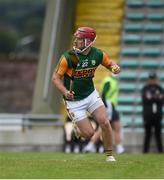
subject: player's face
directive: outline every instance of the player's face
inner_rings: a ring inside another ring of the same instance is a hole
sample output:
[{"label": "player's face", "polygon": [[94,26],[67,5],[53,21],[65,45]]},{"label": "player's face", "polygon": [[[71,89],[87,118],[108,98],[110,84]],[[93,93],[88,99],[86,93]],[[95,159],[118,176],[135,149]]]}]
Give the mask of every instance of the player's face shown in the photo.
[{"label": "player's face", "polygon": [[75,37],[74,42],[73,42],[75,47],[82,50],[85,46],[85,39]]}]

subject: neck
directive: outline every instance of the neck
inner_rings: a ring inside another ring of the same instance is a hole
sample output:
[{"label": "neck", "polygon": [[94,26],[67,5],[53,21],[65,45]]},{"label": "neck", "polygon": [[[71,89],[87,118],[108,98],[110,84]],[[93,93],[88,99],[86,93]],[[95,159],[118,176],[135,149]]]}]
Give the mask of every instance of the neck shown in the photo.
[{"label": "neck", "polygon": [[84,55],[86,55],[90,52],[91,48],[91,47],[89,47],[81,53]]}]

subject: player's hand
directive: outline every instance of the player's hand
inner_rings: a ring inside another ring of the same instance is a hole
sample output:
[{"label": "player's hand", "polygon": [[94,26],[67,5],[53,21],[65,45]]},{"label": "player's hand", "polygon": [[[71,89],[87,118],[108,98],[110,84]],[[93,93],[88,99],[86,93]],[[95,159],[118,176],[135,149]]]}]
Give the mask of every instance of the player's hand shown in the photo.
[{"label": "player's hand", "polygon": [[115,74],[116,74],[120,73],[121,69],[119,65],[118,64],[114,64],[109,68],[111,68],[111,72]]},{"label": "player's hand", "polygon": [[63,95],[65,96],[67,100],[73,100],[74,98],[74,93],[75,95],[74,91],[65,91],[67,92]]}]

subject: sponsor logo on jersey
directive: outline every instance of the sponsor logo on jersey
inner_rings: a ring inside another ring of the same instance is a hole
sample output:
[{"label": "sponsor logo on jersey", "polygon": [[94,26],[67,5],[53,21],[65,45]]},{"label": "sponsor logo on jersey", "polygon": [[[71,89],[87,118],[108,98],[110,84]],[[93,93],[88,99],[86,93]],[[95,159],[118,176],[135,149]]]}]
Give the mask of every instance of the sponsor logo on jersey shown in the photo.
[{"label": "sponsor logo on jersey", "polygon": [[94,68],[89,68],[77,70],[76,69],[74,77],[76,78],[85,77],[93,77],[96,69],[96,67],[92,67]]}]

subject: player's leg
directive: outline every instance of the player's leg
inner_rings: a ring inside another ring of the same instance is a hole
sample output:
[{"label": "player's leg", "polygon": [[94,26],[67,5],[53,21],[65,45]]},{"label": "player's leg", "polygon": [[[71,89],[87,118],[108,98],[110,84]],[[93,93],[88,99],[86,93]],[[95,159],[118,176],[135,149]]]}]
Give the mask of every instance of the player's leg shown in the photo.
[{"label": "player's leg", "polygon": [[94,128],[92,127],[91,123],[88,118],[83,118],[85,119],[82,119],[78,121],[76,121],[76,125],[78,129],[80,137],[85,137],[83,138],[89,139],[93,136],[94,132]]},{"label": "player's leg", "polygon": [[98,141],[100,138],[102,132],[100,127],[98,127],[94,134],[91,138],[87,145],[85,146],[84,151],[85,152],[96,152],[96,150],[95,146]]},{"label": "player's leg", "polygon": [[143,152],[145,153],[149,152],[150,141],[152,133],[151,130],[152,132],[152,128],[151,119],[149,118],[145,118],[144,121],[145,134],[144,141]]},{"label": "player's leg", "polygon": [[123,143],[121,142],[123,142],[122,137],[121,128],[122,130],[120,121],[112,121],[111,125],[113,130],[114,137],[116,149],[116,152],[119,154],[123,153],[124,151]]},{"label": "player's leg", "polygon": [[110,120],[113,131],[114,139],[115,140],[116,152],[119,154],[124,152],[125,150],[123,146],[123,141],[122,126],[119,118],[119,114],[118,112],[115,108],[113,104],[112,105],[112,118],[111,122]]},{"label": "player's leg", "polygon": [[102,137],[104,146],[104,150],[107,156],[107,161],[115,161],[114,157],[112,155],[112,129],[108,119],[106,109],[102,100],[99,95],[97,91],[95,90],[91,97],[90,102],[88,109],[88,110],[91,114],[94,120],[95,119],[97,121],[100,126],[102,130]]},{"label": "player's leg", "polygon": [[161,122],[161,118],[156,118],[155,120],[154,118],[155,130],[155,136],[157,147],[159,153],[162,153],[163,152],[162,137],[162,132],[161,134],[162,127]]},{"label": "player's leg", "polygon": [[94,136],[92,136],[91,140],[95,145],[97,143],[100,138],[100,137],[102,133],[102,131],[100,127],[98,127],[94,134]]},{"label": "player's leg", "polygon": [[112,155],[112,129],[110,125],[109,121],[107,117],[105,106],[102,106],[98,107],[98,108],[94,110],[92,114],[95,119],[96,119],[100,126],[102,130],[102,137],[104,146],[104,150],[107,156],[106,162],[107,161],[115,161],[114,157]]},{"label": "player's leg", "polygon": [[72,122],[66,122],[64,125],[65,139],[65,145],[64,150],[66,153],[70,153],[72,148],[71,149],[72,143],[72,133],[73,129]]},{"label": "player's leg", "polygon": [[112,130],[106,115],[106,111],[104,106],[101,106],[97,108],[92,114],[93,116],[99,124],[102,130],[102,136],[105,149],[112,149]]},{"label": "player's leg", "polygon": [[114,132],[114,134],[113,132],[114,136],[115,144],[120,144],[122,142],[121,135],[121,131],[120,133],[121,129],[121,126],[119,121],[112,121],[111,124],[112,128]]}]

